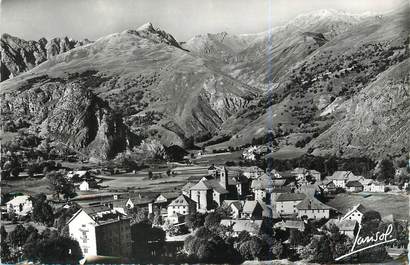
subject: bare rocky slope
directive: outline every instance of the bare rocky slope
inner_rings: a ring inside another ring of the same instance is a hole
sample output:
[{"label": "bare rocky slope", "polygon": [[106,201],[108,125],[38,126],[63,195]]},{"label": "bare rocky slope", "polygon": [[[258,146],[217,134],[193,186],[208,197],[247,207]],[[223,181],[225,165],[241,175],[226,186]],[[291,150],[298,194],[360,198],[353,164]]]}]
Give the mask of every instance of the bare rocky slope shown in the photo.
[{"label": "bare rocky slope", "polygon": [[[333,154],[344,156],[368,155],[377,159],[388,154],[397,155],[410,149],[405,136],[408,131],[408,116],[399,112],[408,108],[404,72],[399,72],[408,65],[409,41],[408,4],[396,11],[381,15],[352,15],[332,10],[322,10],[297,17],[285,25],[260,34],[232,35],[225,33],[199,35],[181,44],[170,34],[155,28],[149,22],[139,28],[109,35],[90,43],[68,49],[61,48],[50,56],[38,47],[40,43],[32,43],[30,51],[39,50],[37,58],[23,59],[26,68],[15,67],[22,57],[2,48],[2,59],[7,58],[6,69],[18,69],[15,77],[0,83],[2,100],[2,122],[23,119],[29,123],[31,130],[68,144],[75,149],[82,150],[95,157],[110,158],[119,152],[132,147],[136,139],[153,138],[167,146],[173,145],[188,146],[193,138],[198,142],[219,138],[230,139],[221,146],[241,146],[251,143],[266,143],[268,133],[272,134],[279,146],[301,144],[305,151],[317,154]],[[387,102],[392,102],[391,109],[381,110],[375,107]],[[393,131],[384,128],[388,123],[397,134],[387,137]],[[391,100],[387,96],[391,91],[394,95]],[[378,141],[365,140],[372,137]],[[26,43],[15,39],[15,43]]]},{"label": "bare rocky slope", "polygon": [[89,40],[80,41],[72,40],[67,37],[61,38],[53,38],[49,40],[43,38],[37,41],[26,41],[8,34],[2,34],[0,41],[1,65],[1,81],[3,81],[31,69],[50,58],[84,44],[89,43]]}]

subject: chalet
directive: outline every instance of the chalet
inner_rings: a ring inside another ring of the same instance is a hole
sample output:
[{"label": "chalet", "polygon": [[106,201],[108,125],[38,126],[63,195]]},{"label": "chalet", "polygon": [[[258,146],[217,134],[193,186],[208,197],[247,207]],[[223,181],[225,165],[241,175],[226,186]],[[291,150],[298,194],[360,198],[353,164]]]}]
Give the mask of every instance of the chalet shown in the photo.
[{"label": "chalet", "polygon": [[233,236],[237,236],[243,231],[247,231],[250,235],[254,236],[258,235],[261,231],[262,226],[263,222],[262,220],[240,220],[224,219],[222,220],[221,220],[220,224],[227,227],[231,227],[233,231]]},{"label": "chalet", "polygon": [[168,213],[167,218],[170,222],[174,224],[180,222],[180,217],[178,216],[183,216],[191,214],[196,212],[196,202],[184,195],[181,195],[175,199],[168,205],[167,212]]},{"label": "chalet", "polygon": [[361,223],[363,216],[368,210],[364,206],[359,203],[359,204],[356,205],[351,209],[340,219],[341,221],[348,220],[355,220],[359,223]]},{"label": "chalet", "polygon": [[71,219],[67,222],[70,237],[78,242],[84,256],[94,256],[98,255],[105,256],[121,256],[126,257],[131,254],[131,238],[130,219],[120,213],[105,206],[99,206],[95,207],[85,207],[76,212]]},{"label": "chalet", "polygon": [[14,198],[6,203],[7,211],[9,213],[14,213],[18,215],[25,216],[31,213],[33,208],[31,197],[27,195],[21,195]]},{"label": "chalet", "polygon": [[358,181],[348,181],[345,186],[347,191],[352,192],[359,192],[363,191],[363,185]]},{"label": "chalet", "polygon": [[302,219],[316,219],[318,220],[323,218],[328,219],[329,219],[331,210],[335,210],[333,208],[319,201],[313,197],[307,197],[302,201],[296,205],[296,208],[298,213],[298,217]]},{"label": "chalet", "polygon": [[284,215],[297,214],[297,210],[296,206],[306,198],[306,195],[302,193],[284,193],[279,195],[276,201],[276,210],[280,215]]}]

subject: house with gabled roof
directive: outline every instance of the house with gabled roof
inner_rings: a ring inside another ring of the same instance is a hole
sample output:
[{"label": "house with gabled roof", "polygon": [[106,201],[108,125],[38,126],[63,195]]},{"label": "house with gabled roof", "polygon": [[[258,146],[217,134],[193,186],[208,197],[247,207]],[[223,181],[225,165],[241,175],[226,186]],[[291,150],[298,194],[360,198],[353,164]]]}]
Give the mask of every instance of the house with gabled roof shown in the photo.
[{"label": "house with gabled roof", "polygon": [[231,212],[231,216],[234,220],[235,219],[241,218],[241,217],[243,206],[245,202],[242,200],[224,200],[223,205],[229,208]]},{"label": "house with gabled roof", "polygon": [[180,216],[185,216],[196,212],[196,202],[191,199],[187,196],[183,195],[181,195],[175,199],[168,205],[167,210],[167,215],[166,219],[171,223],[175,224],[180,222]]},{"label": "house with gabled roof", "polygon": [[269,176],[267,174],[263,174],[262,176],[257,179],[252,180],[251,187],[251,189],[254,194],[254,199],[260,201],[266,202],[271,198],[267,198],[268,193],[269,195],[273,190],[283,188],[286,184],[287,179],[281,178],[277,179],[273,179]]},{"label": "house with gabled roof", "polygon": [[98,255],[103,256],[121,256],[126,257],[131,254],[131,238],[130,219],[124,215],[106,206],[96,206],[92,207],[84,207],[75,213],[67,223],[70,237],[77,240],[84,256],[94,256]]},{"label": "house with gabled roof", "polygon": [[350,180],[360,180],[355,178],[356,176],[350,171],[335,171],[332,176],[328,177],[329,180],[332,180],[336,187],[344,188],[345,190],[346,186],[346,183]]},{"label": "house with gabled roof", "polygon": [[27,195],[21,195],[15,197],[11,200],[6,203],[7,211],[9,213],[14,213],[18,215],[25,216],[31,213],[33,208],[33,205],[31,197]]},{"label": "house with gabled roof", "polygon": [[330,218],[330,212],[334,210],[336,210],[335,209],[321,202],[315,198],[313,197],[308,196],[302,201],[296,205],[296,208],[298,213],[298,217],[302,219],[314,219],[318,220],[323,218],[328,219]]},{"label": "house with gabled roof", "polygon": [[241,218],[250,219],[262,219],[263,208],[262,207],[259,201],[245,201],[244,205],[243,206]]},{"label": "house with gabled roof", "polygon": [[350,192],[359,192],[363,191],[363,184],[362,186],[361,182],[357,181],[348,181],[345,186],[346,186],[346,190]]},{"label": "house with gabled roof", "polygon": [[306,198],[306,194],[300,193],[283,193],[278,196],[276,200],[276,211],[281,215],[286,215],[297,214],[297,210],[296,206]]},{"label": "house with gabled roof", "polygon": [[361,204],[360,203],[356,205],[349,210],[348,211],[344,216],[342,216],[340,220],[355,220],[359,223],[361,223],[362,219],[364,214],[370,210],[366,208]]}]

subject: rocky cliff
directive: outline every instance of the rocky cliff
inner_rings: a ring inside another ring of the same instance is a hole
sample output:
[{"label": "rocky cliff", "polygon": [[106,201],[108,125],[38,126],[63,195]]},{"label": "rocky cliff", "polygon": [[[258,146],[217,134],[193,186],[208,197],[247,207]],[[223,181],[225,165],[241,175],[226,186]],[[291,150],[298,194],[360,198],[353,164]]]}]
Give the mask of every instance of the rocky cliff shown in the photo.
[{"label": "rocky cliff", "polygon": [[72,40],[67,37],[61,38],[53,38],[49,40],[42,38],[37,41],[28,41],[6,34],[2,34],[0,42],[1,64],[1,82],[31,69],[50,58],[84,44],[89,43],[89,40],[80,41]]},{"label": "rocky cliff", "polygon": [[44,82],[33,83],[11,93],[3,94],[2,99],[1,110],[3,115],[2,119],[10,121],[20,119],[27,121],[30,125],[30,130],[34,133],[47,137],[56,144],[61,143],[95,158],[104,159],[112,158],[117,153],[126,149],[130,135],[122,121],[122,118],[114,113],[107,103],[95,95],[81,83],[77,82],[66,83],[64,80],[56,79],[49,79],[46,75],[36,79]]}]

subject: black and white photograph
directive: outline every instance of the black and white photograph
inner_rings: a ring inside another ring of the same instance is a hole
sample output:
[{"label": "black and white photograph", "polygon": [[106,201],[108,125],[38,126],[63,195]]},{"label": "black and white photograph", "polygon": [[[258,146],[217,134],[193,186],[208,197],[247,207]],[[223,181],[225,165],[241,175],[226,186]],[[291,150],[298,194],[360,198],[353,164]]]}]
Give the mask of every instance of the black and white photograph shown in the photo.
[{"label": "black and white photograph", "polygon": [[410,0],[0,0],[0,194],[1,264],[92,264],[279,265],[363,264],[409,265],[410,177]]}]

